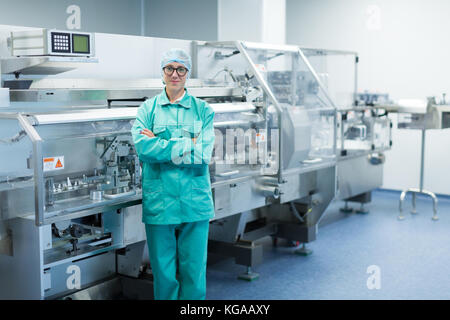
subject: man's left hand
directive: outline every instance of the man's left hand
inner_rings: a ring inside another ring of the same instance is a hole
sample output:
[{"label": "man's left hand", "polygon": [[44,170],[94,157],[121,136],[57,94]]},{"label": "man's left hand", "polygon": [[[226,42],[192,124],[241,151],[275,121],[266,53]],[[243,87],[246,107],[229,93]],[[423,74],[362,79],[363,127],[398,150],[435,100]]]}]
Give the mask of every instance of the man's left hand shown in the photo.
[{"label": "man's left hand", "polygon": [[140,133],[145,135],[151,138],[156,136],[154,134],[154,133],[148,129],[142,129]]}]

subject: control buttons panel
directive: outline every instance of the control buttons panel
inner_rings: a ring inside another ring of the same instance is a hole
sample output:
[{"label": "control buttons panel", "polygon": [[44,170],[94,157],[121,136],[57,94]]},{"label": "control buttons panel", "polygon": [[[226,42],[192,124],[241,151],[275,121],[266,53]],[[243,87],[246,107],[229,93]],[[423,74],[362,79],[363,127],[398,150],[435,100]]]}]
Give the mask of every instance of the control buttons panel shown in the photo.
[{"label": "control buttons panel", "polygon": [[51,35],[52,52],[65,53],[71,53],[71,47],[70,34],[68,33],[60,33],[52,32]]}]

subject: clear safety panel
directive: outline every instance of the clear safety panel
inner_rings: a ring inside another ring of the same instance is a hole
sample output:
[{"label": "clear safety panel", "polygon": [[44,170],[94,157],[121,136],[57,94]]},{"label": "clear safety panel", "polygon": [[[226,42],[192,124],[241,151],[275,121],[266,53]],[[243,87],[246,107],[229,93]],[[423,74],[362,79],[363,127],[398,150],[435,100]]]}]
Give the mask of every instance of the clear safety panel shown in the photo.
[{"label": "clear safety panel", "polygon": [[374,143],[375,149],[380,150],[386,150],[391,148],[392,142],[392,131],[391,122],[390,118],[386,115],[387,116],[379,117],[375,118],[374,129]]},{"label": "clear safety panel", "polygon": [[317,73],[318,77],[333,101],[335,102],[338,114],[337,119],[337,153],[340,157],[345,156],[367,154],[377,151],[385,150],[390,148],[391,134],[390,121],[386,114],[385,110],[369,105],[370,101],[358,94],[357,81],[357,69],[359,58],[356,52],[307,48],[302,48],[302,50]]},{"label": "clear safety panel", "polygon": [[371,108],[353,108],[355,109],[341,110],[338,113],[338,151],[341,156],[357,155],[363,153],[370,153],[376,151],[382,151],[390,148],[391,134],[391,122],[386,113],[382,110]]},{"label": "clear safety panel", "polygon": [[267,46],[249,43],[244,43],[243,46],[247,51],[253,65],[267,92],[268,102],[273,104],[279,112],[281,119],[275,128],[279,130],[281,136],[280,161],[282,165],[282,170],[312,167],[329,162],[335,162],[335,107],[319,78],[307,59],[298,47],[284,46],[280,47],[274,46]]},{"label": "clear safety panel", "polygon": [[357,85],[357,62],[359,58],[356,52],[307,48],[302,48],[302,50],[316,72],[319,78],[329,94],[331,98],[335,103],[337,109],[347,109],[355,104],[356,94],[358,90]]},{"label": "clear safety panel", "polygon": [[246,58],[239,50],[235,43],[216,43],[197,46],[198,67],[197,77],[202,80],[204,85],[210,87],[234,87],[234,95],[222,97],[206,98],[215,111],[214,125],[215,135],[215,144],[210,169],[212,182],[247,176],[254,176],[259,175],[265,170],[277,172],[277,163],[272,160],[268,148],[270,141],[270,132],[268,128],[267,111],[265,107],[266,98],[263,89],[254,75]]},{"label": "clear safety panel", "polygon": [[[234,123],[245,128],[257,129],[255,143],[264,141],[263,149],[258,149],[260,155],[258,164],[252,167],[265,174],[275,174],[283,170],[313,167],[319,164],[333,163],[335,159],[335,107],[325,88],[302,52],[295,46],[272,46],[243,42],[226,42],[224,43],[208,43],[198,47],[198,77],[208,85],[228,86],[232,85],[241,90],[243,100],[256,106],[256,110],[262,117],[258,123],[244,123],[248,114],[235,115]],[[233,164],[229,170],[237,167]],[[248,146],[244,150],[252,150]],[[223,117],[216,114],[216,118]],[[231,155],[225,153],[226,157]]]}]

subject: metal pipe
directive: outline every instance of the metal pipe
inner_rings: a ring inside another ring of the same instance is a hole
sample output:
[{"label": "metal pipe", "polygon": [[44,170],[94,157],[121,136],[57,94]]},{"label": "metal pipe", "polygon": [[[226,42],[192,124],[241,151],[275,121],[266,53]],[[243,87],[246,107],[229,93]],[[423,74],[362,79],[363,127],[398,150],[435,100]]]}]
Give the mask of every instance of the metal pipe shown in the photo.
[{"label": "metal pipe", "polygon": [[433,201],[433,215],[432,220],[436,221],[437,220],[439,219],[437,215],[437,208],[438,200],[435,194],[432,192],[426,190],[422,190],[414,188],[410,188],[410,189],[405,190],[400,194],[399,209],[400,213],[398,217],[399,220],[403,220],[404,218],[402,205],[407,193],[410,192],[414,194],[423,194],[427,195],[431,197]]},{"label": "metal pipe", "polygon": [[33,147],[33,163],[34,171],[35,205],[35,222],[38,227],[44,223],[44,204],[45,200],[44,187],[43,164],[42,159],[42,143],[43,141],[35,129],[25,118],[22,114],[18,114],[17,119],[19,123],[25,131],[30,139],[32,143]]},{"label": "metal pipe", "polygon": [[424,164],[425,146],[425,129],[422,129],[422,135],[421,140],[422,138],[421,151],[421,159],[420,178],[420,191],[421,193],[423,189],[424,171]]},{"label": "metal pipe", "polygon": [[358,96],[357,89],[358,71],[359,56],[357,54],[355,57],[355,76],[354,93],[354,99],[353,104],[356,105],[357,98]]},{"label": "metal pipe", "polygon": [[433,215],[432,220],[438,220],[437,212],[437,208],[438,200],[435,194],[432,192],[426,190],[422,190],[421,193],[425,194],[431,197],[433,201]]},{"label": "metal pipe", "polygon": [[402,192],[400,196],[399,207],[399,213],[398,220],[404,220],[405,218],[403,214],[402,205],[403,202],[406,196],[406,193],[409,191],[407,190],[406,190]]}]

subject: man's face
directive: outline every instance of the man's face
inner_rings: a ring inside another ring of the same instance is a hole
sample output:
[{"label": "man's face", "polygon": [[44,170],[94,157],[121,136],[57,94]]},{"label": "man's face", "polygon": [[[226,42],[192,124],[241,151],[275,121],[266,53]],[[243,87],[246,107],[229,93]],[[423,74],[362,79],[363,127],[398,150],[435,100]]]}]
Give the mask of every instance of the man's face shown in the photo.
[{"label": "man's face", "polygon": [[172,62],[168,64],[163,68],[166,68],[163,73],[164,75],[164,81],[166,85],[167,89],[176,91],[180,90],[184,88],[187,77],[187,71],[184,75],[180,76],[177,71],[178,70],[173,70],[173,72],[169,75],[167,71],[167,69],[173,68],[171,69],[183,68],[187,70],[183,65],[177,62]]}]

